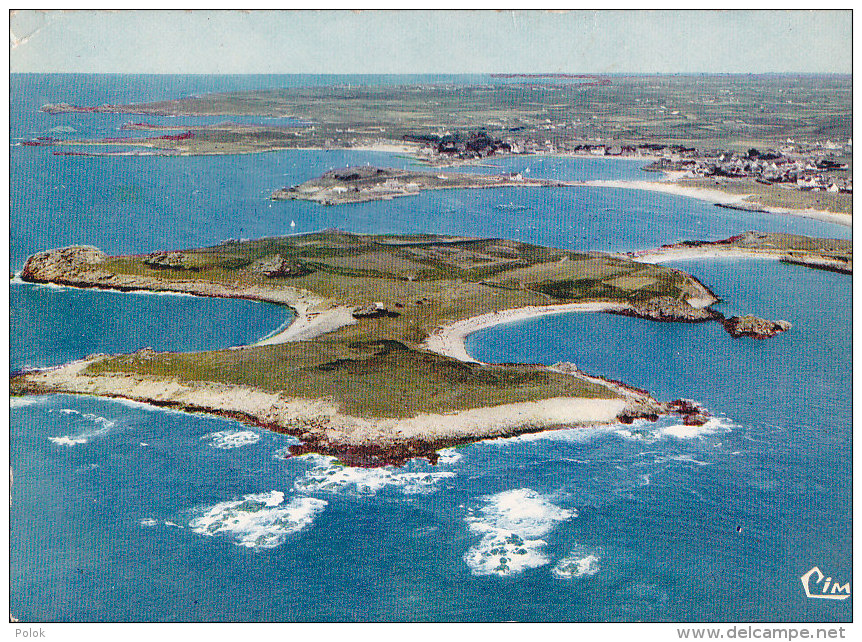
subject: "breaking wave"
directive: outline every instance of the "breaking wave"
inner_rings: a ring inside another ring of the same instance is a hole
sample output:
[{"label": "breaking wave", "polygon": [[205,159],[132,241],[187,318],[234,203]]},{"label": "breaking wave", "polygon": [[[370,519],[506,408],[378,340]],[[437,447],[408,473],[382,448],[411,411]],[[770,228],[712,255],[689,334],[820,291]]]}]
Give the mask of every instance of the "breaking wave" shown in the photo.
[{"label": "breaking wave", "polygon": [[21,277],[20,271],[8,282],[13,285],[23,285],[38,289],[49,290],[60,292],[65,291],[83,291],[99,293],[131,294],[135,295],[152,296],[197,297],[198,295],[189,293],[164,290],[155,291],[153,290],[123,290],[111,288],[103,288],[81,287],[64,284],[60,284],[48,282],[32,282],[24,281]]},{"label": "breaking wave", "polygon": [[545,440],[559,442],[583,443],[588,442],[597,437],[614,431],[613,426],[599,425],[597,426],[582,426],[567,428],[557,428],[508,437],[503,437],[484,440],[480,443],[502,446],[509,444],[532,442]]},{"label": "breaking wave", "polygon": [[294,490],[306,493],[321,492],[338,493],[344,491],[351,491],[361,495],[375,495],[386,487],[393,487],[408,495],[429,494],[437,490],[441,481],[447,478],[454,477],[456,473],[439,471],[429,472],[409,472],[394,467],[374,468],[363,468],[334,465],[334,458],[315,455],[312,461],[321,462],[294,482]]},{"label": "breaking wave", "polygon": [[456,463],[463,458],[463,454],[459,452],[456,448],[445,448],[437,451],[438,457],[438,465],[451,465]]},{"label": "breaking wave", "polygon": [[21,408],[40,404],[45,402],[48,398],[47,396],[22,396],[18,397],[10,397],[10,409]]},{"label": "breaking wave", "polygon": [[706,423],[700,426],[691,426],[680,423],[663,426],[648,430],[634,430],[627,428],[618,429],[613,432],[625,439],[652,442],[668,437],[685,440],[705,437],[713,434],[731,432],[737,425],[725,418],[711,417]]},{"label": "breaking wave", "polygon": [[258,433],[248,430],[228,430],[210,433],[201,437],[200,440],[209,440],[214,448],[223,449],[230,449],[252,444],[256,443],[261,439]]},{"label": "breaking wave", "polygon": [[309,497],[295,497],[284,505],[284,493],[275,490],[265,493],[244,495],[241,500],[226,501],[201,509],[202,513],[189,522],[189,527],[196,533],[207,536],[223,535],[229,537],[239,546],[256,549],[274,548],[282,544],[289,534],[298,532],[311,525],[317,516],[328,505],[327,501]]},{"label": "breaking wave", "polygon": [[49,413],[58,412],[64,414],[77,416],[81,419],[91,423],[92,425],[83,429],[79,433],[55,437],[48,437],[48,440],[55,444],[67,446],[72,446],[84,444],[94,437],[104,435],[117,425],[115,422],[103,417],[91,414],[84,414],[72,409],[63,409],[55,410],[51,409]]},{"label": "breaking wave", "polygon": [[550,532],[560,523],[576,516],[577,511],[560,508],[531,489],[523,488],[504,492],[485,498],[487,504],[477,511],[470,510],[466,518],[470,531],[482,536],[481,542],[465,552],[464,559],[474,575],[492,575],[506,576],[548,564],[549,560],[543,552],[547,542],[540,538]]},{"label": "breaking wave", "polygon": [[597,554],[578,549],[572,551],[555,565],[551,571],[554,576],[561,579],[571,579],[596,575],[600,570],[599,564],[600,558]]}]

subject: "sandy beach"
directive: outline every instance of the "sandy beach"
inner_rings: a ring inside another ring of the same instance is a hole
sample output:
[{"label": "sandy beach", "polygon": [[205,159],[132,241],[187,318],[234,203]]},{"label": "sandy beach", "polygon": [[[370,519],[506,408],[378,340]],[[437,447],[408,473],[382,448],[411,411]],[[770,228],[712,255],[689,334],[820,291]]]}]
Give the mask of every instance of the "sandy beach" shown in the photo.
[{"label": "sandy beach", "polygon": [[293,341],[306,341],[330,332],[347,325],[355,324],[357,320],[352,315],[353,308],[344,306],[335,307],[327,310],[315,310],[311,311],[301,303],[295,303],[292,307],[297,315],[288,327],[274,335],[261,340],[253,344],[254,346],[271,345]]},{"label": "sandy beach", "polygon": [[706,259],[729,259],[752,258],[778,261],[783,257],[780,253],[751,250],[744,250],[736,248],[718,248],[711,246],[699,247],[662,248],[619,255],[625,258],[639,262],[651,264],[658,264],[667,262]]},{"label": "sandy beach", "polygon": [[159,406],[224,416],[295,435],[325,452],[337,452],[341,449],[371,447],[385,449],[416,442],[449,443],[543,430],[557,426],[611,422],[626,409],[627,400],[622,398],[596,399],[561,397],[529,402],[513,403],[445,413],[425,413],[409,418],[367,418],[343,414],[335,403],[325,397],[318,399],[291,398],[281,393],[245,386],[199,381],[188,382],[138,375],[96,374],[85,372],[86,368],[103,357],[95,357],[27,374],[28,395],[40,389],[51,393],[71,393],[123,399]]},{"label": "sandy beach", "polygon": [[821,210],[805,209],[795,209],[766,206],[745,201],[749,195],[743,194],[738,195],[730,194],[717,189],[684,186],[674,181],[678,177],[669,173],[666,178],[658,181],[637,181],[599,180],[575,182],[570,184],[594,187],[607,187],[658,192],[674,195],[683,196],[718,204],[744,208],[749,205],[765,212],[776,214],[799,216],[852,227],[852,215]]},{"label": "sandy beach", "polygon": [[626,310],[628,306],[620,304],[596,303],[581,303],[544,306],[534,306],[507,310],[481,315],[438,327],[423,343],[423,347],[433,352],[467,362],[480,363],[466,352],[465,341],[469,335],[483,329],[506,323],[511,323],[536,317],[574,312],[601,312]]}]

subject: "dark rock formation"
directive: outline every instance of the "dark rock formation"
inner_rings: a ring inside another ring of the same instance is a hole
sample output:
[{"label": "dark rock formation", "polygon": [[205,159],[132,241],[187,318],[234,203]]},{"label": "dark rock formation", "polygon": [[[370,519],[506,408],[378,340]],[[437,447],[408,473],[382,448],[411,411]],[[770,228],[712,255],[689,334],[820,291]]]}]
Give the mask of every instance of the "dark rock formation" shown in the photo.
[{"label": "dark rock formation", "polygon": [[22,272],[22,280],[36,282],[65,282],[67,276],[89,266],[102,263],[106,258],[106,254],[92,246],[70,246],[68,247],[36,253],[28,259]]},{"label": "dark rock formation", "polygon": [[400,316],[400,313],[392,311],[385,307],[382,303],[377,302],[370,304],[356,307],[351,315],[356,319],[363,318],[394,317]]},{"label": "dark rock formation", "polygon": [[745,336],[761,339],[769,338],[786,331],[792,327],[790,323],[784,320],[774,321],[767,320],[751,315],[746,315],[741,317],[735,316],[723,320],[722,323],[726,331],[735,338]]},{"label": "dark rock formation", "polygon": [[717,317],[716,313],[708,308],[695,308],[683,300],[667,296],[659,296],[651,299],[643,303],[634,305],[632,310],[621,311],[616,313],[628,316],[633,316],[652,320],[665,321],[699,322],[713,319]]},{"label": "dark rock formation", "polygon": [[708,420],[710,415],[704,408],[692,400],[684,399],[679,399],[672,402],[668,405],[668,410],[682,416],[684,425],[695,426],[699,426],[705,424]]},{"label": "dark rock formation", "polygon": [[199,270],[200,268],[190,264],[188,258],[183,252],[177,251],[169,252],[161,251],[152,253],[143,259],[143,263],[154,268],[160,268],[179,270]]},{"label": "dark rock formation", "polygon": [[255,272],[261,273],[270,278],[292,276],[300,276],[309,273],[309,270],[302,264],[296,261],[290,261],[279,254],[259,260],[252,264],[251,270]]}]

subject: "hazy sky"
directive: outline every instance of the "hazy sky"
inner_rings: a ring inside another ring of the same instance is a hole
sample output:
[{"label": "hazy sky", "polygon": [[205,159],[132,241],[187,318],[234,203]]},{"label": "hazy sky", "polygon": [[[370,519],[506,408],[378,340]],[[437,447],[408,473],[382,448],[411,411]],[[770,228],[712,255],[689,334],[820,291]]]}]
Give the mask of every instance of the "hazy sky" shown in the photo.
[{"label": "hazy sky", "polygon": [[249,11],[118,11],[39,12],[17,11],[10,21],[10,63],[12,72],[235,73],[416,73],[579,72],[634,73],[713,72],[736,73],[783,72],[851,72],[851,11],[576,11],[561,13],[518,11],[363,11]]}]

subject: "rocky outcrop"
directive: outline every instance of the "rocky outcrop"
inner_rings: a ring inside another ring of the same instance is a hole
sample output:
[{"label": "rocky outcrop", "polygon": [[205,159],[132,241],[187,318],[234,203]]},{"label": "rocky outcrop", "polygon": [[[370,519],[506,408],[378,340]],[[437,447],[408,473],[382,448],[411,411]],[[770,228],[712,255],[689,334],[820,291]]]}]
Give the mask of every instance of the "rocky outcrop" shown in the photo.
[{"label": "rocky outcrop", "polygon": [[295,261],[290,261],[279,254],[259,260],[253,263],[250,269],[255,272],[261,273],[270,278],[292,276],[299,276],[309,273],[310,270],[300,263]]},{"label": "rocky outcrop", "polygon": [[397,317],[401,314],[390,310],[380,302],[376,302],[366,305],[357,307],[353,310],[352,315],[353,317],[358,319],[363,318],[374,318],[387,316],[390,317]]},{"label": "rocky outcrop", "polygon": [[568,362],[560,362],[551,366],[551,370],[575,376],[588,381],[602,383],[626,400],[626,404],[623,410],[616,418],[621,424],[631,424],[638,420],[657,421],[662,415],[675,414],[681,416],[684,425],[693,426],[705,425],[711,415],[704,407],[694,401],[686,399],[679,399],[669,402],[661,402],[652,397],[648,391],[634,387],[613,379],[587,374],[579,370],[575,364]]},{"label": "rocky outcrop", "polygon": [[707,410],[696,402],[686,399],[678,399],[667,405],[668,411],[682,416],[684,425],[695,426],[704,425],[708,420],[710,416]]},{"label": "rocky outcrop", "polygon": [[189,262],[189,258],[183,252],[177,251],[168,252],[166,251],[158,251],[150,254],[143,259],[143,263],[154,268],[162,268],[178,270],[192,270],[196,271],[200,269],[199,267],[194,265]]},{"label": "rocky outcrop", "polygon": [[614,312],[622,315],[660,321],[702,322],[717,318],[716,313],[708,308],[697,308],[682,300],[667,296],[659,296],[642,303],[632,304],[631,309]]},{"label": "rocky outcrop", "polygon": [[312,310],[319,311],[332,309],[329,301],[310,291],[274,282],[270,284],[226,282],[217,282],[194,278],[162,278],[152,275],[115,273],[100,267],[108,257],[96,248],[89,246],[71,246],[37,253],[26,262],[21,277],[23,281],[43,283],[47,282],[76,287],[132,291],[176,292],[208,297],[241,298],[290,306],[301,316]]},{"label": "rocky outcrop", "polygon": [[30,257],[25,264],[22,273],[22,280],[36,282],[50,282],[63,283],[67,282],[69,276],[84,271],[91,271],[93,265],[102,264],[108,256],[93,246],[70,246],[62,248],[39,252]]},{"label": "rocky outcrop", "polygon": [[792,327],[790,323],[783,320],[773,321],[767,320],[751,315],[746,315],[741,317],[735,316],[722,320],[722,324],[727,332],[735,338],[746,336],[758,339],[764,339],[773,337],[788,330]]}]

